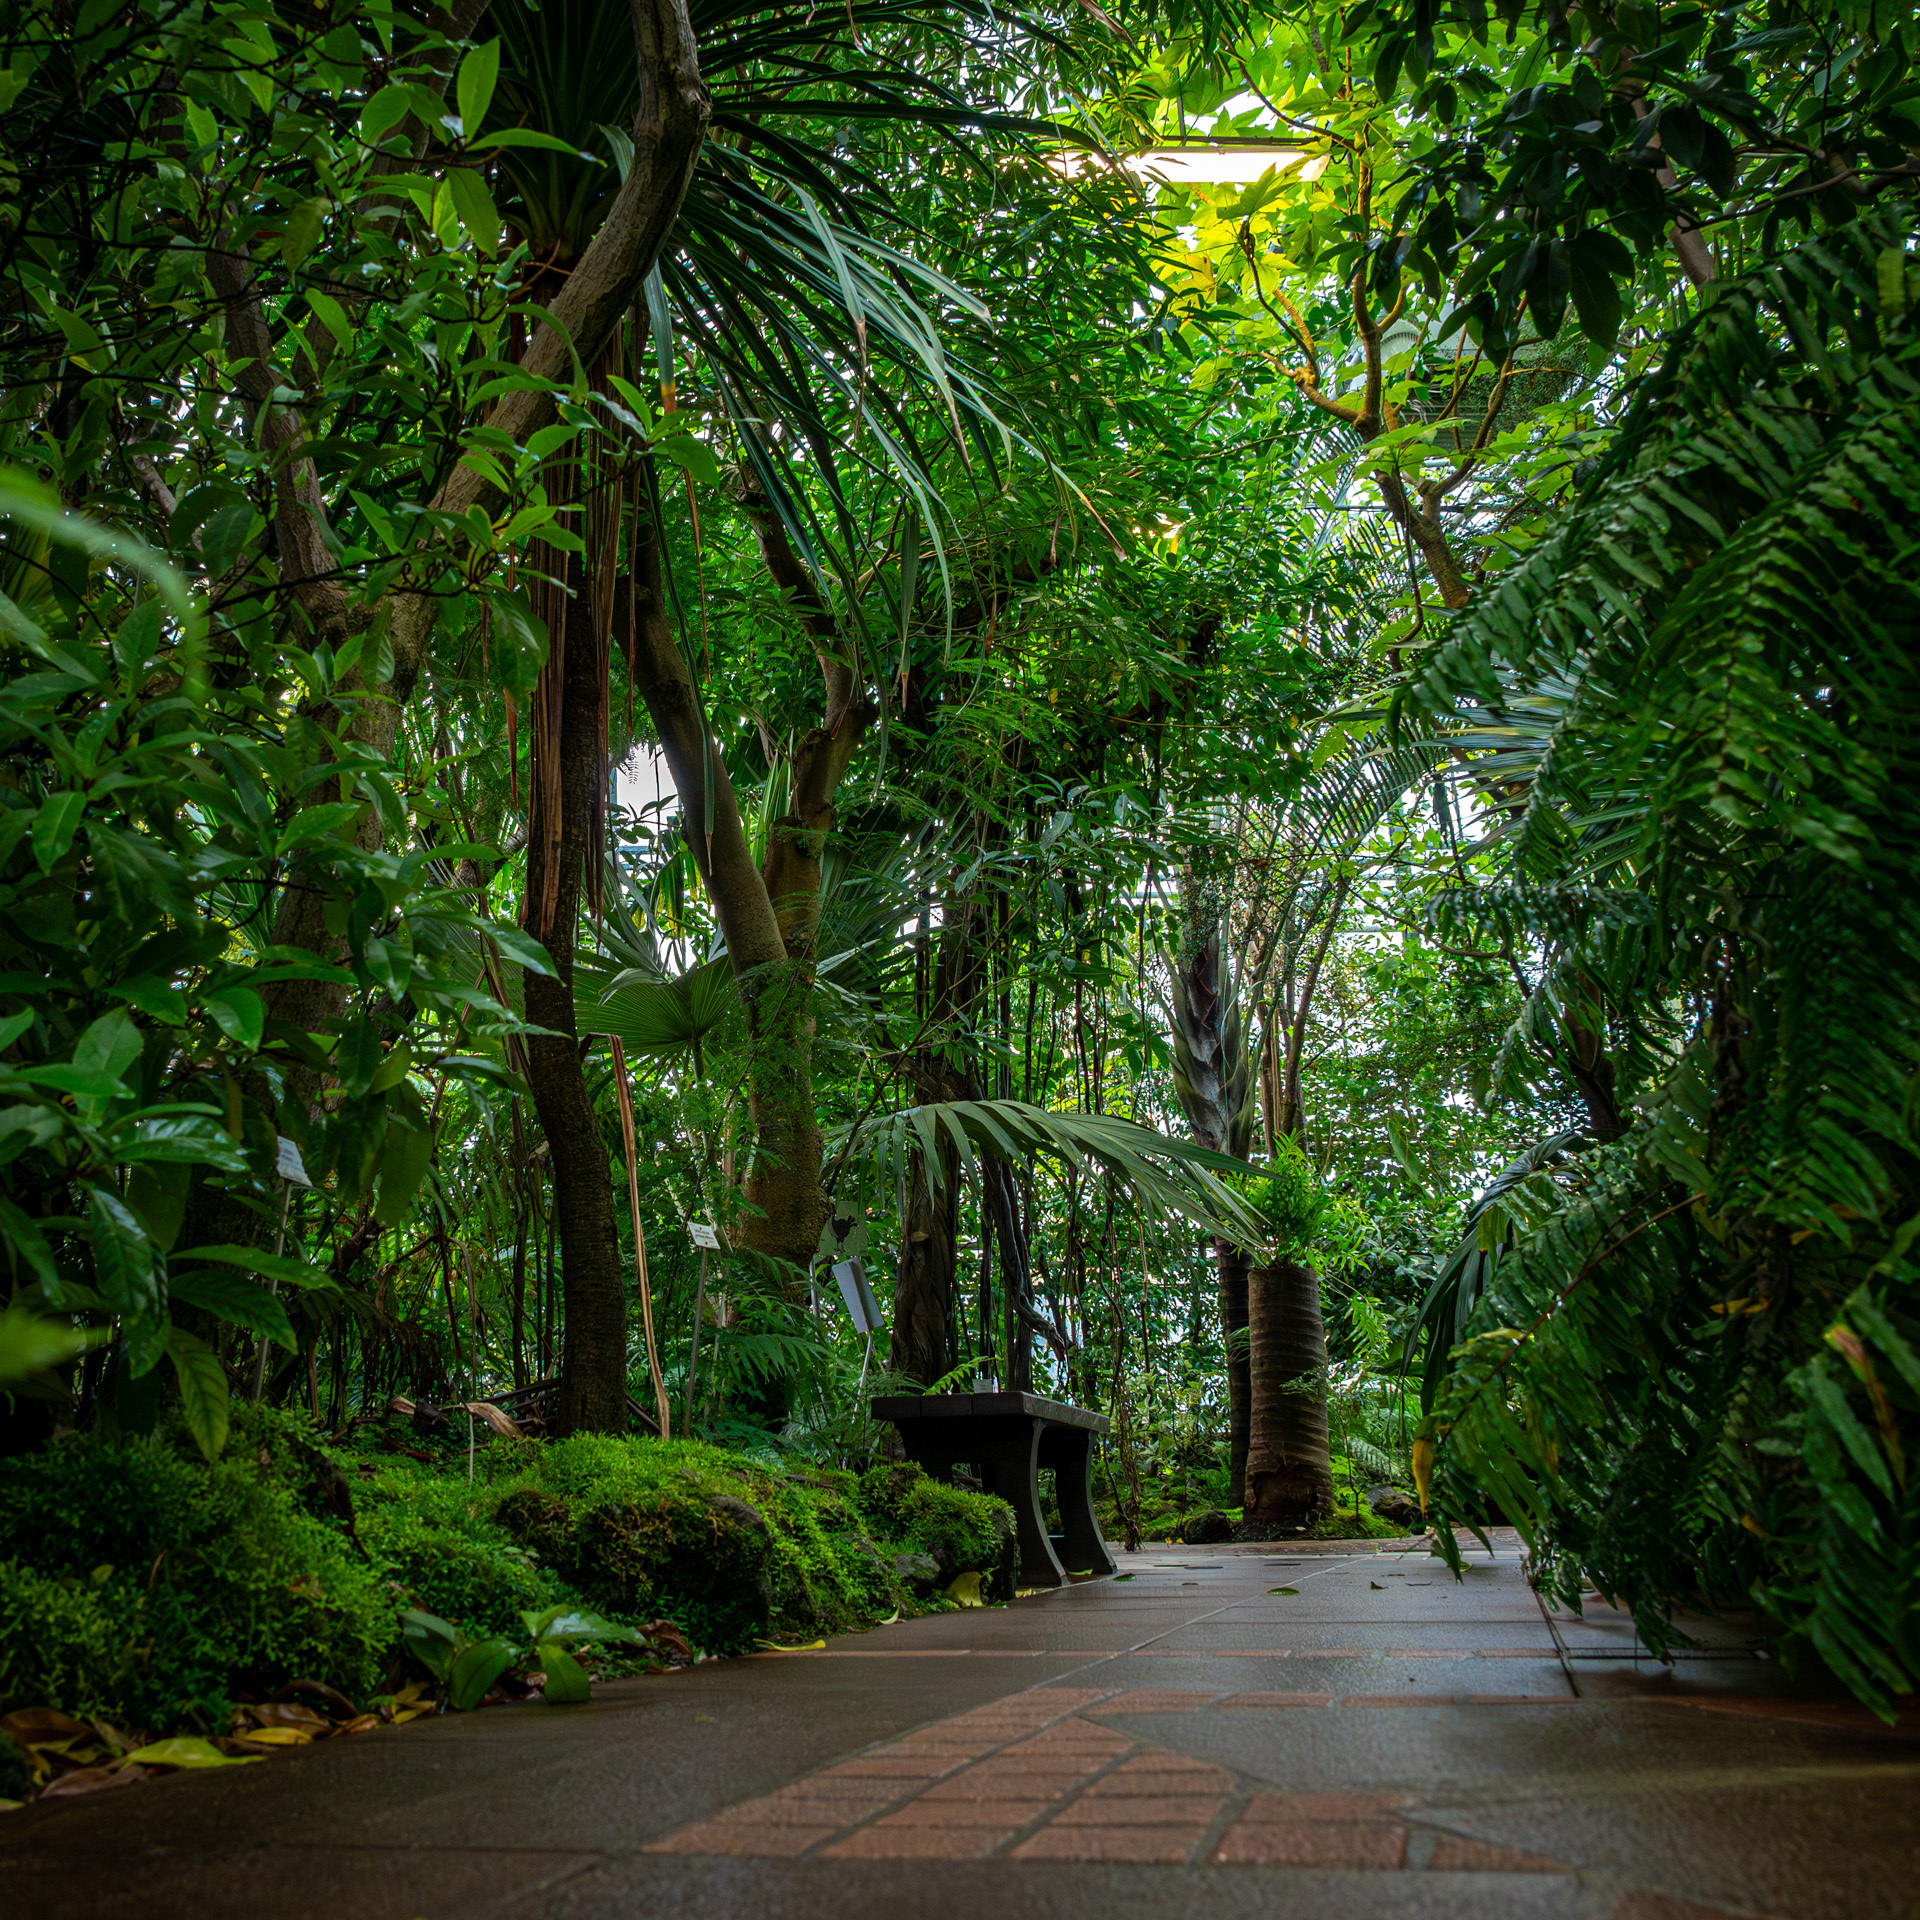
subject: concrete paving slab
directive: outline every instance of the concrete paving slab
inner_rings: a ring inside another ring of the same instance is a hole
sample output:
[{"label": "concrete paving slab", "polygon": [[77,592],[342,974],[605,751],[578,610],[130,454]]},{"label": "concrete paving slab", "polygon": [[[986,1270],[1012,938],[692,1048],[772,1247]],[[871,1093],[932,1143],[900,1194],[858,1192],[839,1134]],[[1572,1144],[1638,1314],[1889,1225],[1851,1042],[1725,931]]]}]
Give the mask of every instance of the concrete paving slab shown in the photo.
[{"label": "concrete paving slab", "polygon": [[[819,1651],[727,1662],[605,1687],[581,1710],[527,1705],[326,1743],[265,1765],[32,1808],[0,1820],[5,1920],[218,1920],[353,1914],[400,1920],[596,1920],[599,1915],[937,1920],[997,1911],[1012,1920],[1231,1920],[1260,1915],[1510,1920],[1883,1920],[1920,1911],[1920,1744],[1842,1702],[1805,1698],[1761,1660],[1683,1661],[1671,1668],[1580,1658],[1620,1644],[1621,1619],[1603,1613],[1564,1662],[1511,1544],[1457,1583],[1425,1552],[1251,1550],[1121,1557],[1135,1575],[837,1639]],[[1711,1622],[1713,1650],[1739,1652],[1748,1622]]]}]

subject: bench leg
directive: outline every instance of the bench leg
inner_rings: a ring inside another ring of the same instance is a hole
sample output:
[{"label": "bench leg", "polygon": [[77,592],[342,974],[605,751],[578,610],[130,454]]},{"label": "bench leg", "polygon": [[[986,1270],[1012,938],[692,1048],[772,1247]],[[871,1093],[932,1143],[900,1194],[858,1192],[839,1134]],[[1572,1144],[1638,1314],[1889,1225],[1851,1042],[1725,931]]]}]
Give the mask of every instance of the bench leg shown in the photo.
[{"label": "bench leg", "polygon": [[1037,1419],[1020,1424],[1026,1431],[1009,1433],[979,1446],[988,1491],[1007,1502],[1014,1511],[1022,1587],[1064,1585],[1065,1571],[1055,1554],[1039,1504],[1037,1475],[1042,1422]]},{"label": "bench leg", "polygon": [[1113,1574],[1117,1567],[1100,1531],[1093,1504],[1092,1483],[1092,1434],[1082,1429],[1054,1428],[1048,1432],[1040,1454],[1041,1463],[1053,1468],[1063,1527],[1063,1565],[1071,1570]]}]

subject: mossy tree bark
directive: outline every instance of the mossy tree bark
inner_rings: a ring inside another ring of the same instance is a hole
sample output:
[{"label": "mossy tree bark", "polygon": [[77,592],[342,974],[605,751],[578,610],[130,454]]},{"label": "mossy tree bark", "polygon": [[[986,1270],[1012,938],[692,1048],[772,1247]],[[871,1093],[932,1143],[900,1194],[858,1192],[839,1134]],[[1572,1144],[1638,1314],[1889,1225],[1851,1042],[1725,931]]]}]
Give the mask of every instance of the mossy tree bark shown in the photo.
[{"label": "mossy tree bark", "polygon": [[[797,811],[771,824],[765,865],[755,864],[725,760],[704,719],[701,701],[670,622],[659,547],[643,530],[634,546],[628,658],[633,682],[652,720],[684,811],[684,834],[714,907],[740,994],[748,1041],[747,1103],[756,1149],[742,1181],[748,1211],[740,1234],[746,1246],[802,1268],[812,1259],[830,1210],[821,1182],[823,1141],[814,1105],[812,1071],[814,969],[820,907],[820,861],[835,821],[834,794],[877,708],[862,692],[819,603],[803,604],[803,619],[816,647],[826,689],[824,720],[800,741],[792,768]],[[790,587],[798,563],[758,527],[774,579]]]}]

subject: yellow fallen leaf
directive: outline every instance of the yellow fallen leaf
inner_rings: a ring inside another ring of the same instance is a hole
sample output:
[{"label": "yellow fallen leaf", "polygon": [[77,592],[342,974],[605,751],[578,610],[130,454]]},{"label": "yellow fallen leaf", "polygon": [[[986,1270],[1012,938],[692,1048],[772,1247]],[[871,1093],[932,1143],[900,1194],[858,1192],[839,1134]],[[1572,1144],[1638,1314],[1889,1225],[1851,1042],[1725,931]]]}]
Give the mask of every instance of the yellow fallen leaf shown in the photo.
[{"label": "yellow fallen leaf", "polygon": [[188,1735],[160,1740],[138,1749],[127,1757],[127,1762],[190,1768],[252,1764],[265,1756],[228,1756],[205,1739]]},{"label": "yellow fallen leaf", "polygon": [[290,1727],[267,1726],[253,1729],[237,1737],[250,1745],[297,1746],[311,1743],[315,1736],[308,1730]]},{"label": "yellow fallen leaf", "polygon": [[826,1644],[825,1639],[803,1645],[795,1646],[783,1646],[770,1642],[761,1642],[763,1650],[772,1653],[801,1653],[824,1650]]},{"label": "yellow fallen leaf", "polygon": [[949,1596],[963,1607],[979,1607],[984,1604],[981,1593],[981,1575],[976,1571],[959,1574],[950,1584],[946,1590]]}]

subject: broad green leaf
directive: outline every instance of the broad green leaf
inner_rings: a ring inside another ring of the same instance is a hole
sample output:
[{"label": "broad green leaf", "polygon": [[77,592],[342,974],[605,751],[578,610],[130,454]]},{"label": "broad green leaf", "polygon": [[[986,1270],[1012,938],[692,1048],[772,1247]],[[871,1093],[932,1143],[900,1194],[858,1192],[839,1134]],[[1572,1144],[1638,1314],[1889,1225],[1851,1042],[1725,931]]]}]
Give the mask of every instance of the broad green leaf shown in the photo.
[{"label": "broad green leaf", "polygon": [[336,836],[342,828],[362,815],[366,810],[364,802],[330,802],[305,808],[291,820],[281,834],[276,850],[276,857],[283,857],[294,849]]},{"label": "broad green leaf", "polygon": [[0,1311],[0,1389],[62,1364],[111,1337],[107,1329],[81,1330],[64,1321],[44,1316],[17,1302]]},{"label": "broad green leaf", "polygon": [[286,1309],[277,1298],[255,1282],[231,1270],[209,1269],[169,1276],[169,1293],[172,1300],[204,1309],[255,1334],[263,1336],[289,1351],[296,1351],[296,1341]]},{"label": "broad green leaf", "polygon": [[115,1313],[130,1318],[158,1316],[164,1309],[165,1295],[155,1249],[142,1223],[117,1193],[97,1184],[88,1189],[87,1202],[96,1273],[102,1295]]},{"label": "broad green leaf", "polygon": [[470,143],[478,138],[495,90],[500,66],[501,42],[497,38],[471,48],[461,61],[456,82],[456,100],[464,139]]},{"label": "broad green leaf", "polygon": [[344,346],[353,336],[353,326],[340,302],[336,298],[320,289],[310,287],[305,290],[305,297],[310,308],[327,328],[337,343]]},{"label": "broad green leaf", "polygon": [[394,1227],[403,1219],[431,1164],[433,1141],[430,1132],[404,1127],[389,1115],[385,1144],[378,1167],[378,1197],[374,1214],[381,1226]]},{"label": "broad green leaf", "polygon": [[237,1245],[203,1245],[173,1254],[174,1264],[184,1267],[195,1261],[209,1261],[232,1266],[305,1289],[330,1287],[333,1283],[325,1269],[290,1256],[270,1254],[260,1249]]},{"label": "broad green leaf", "polygon": [[703,441],[688,433],[672,433],[654,442],[655,449],[689,473],[699,484],[718,485],[722,476],[719,461],[711,448]]},{"label": "broad green leaf", "polygon": [[73,1064],[82,1072],[103,1074],[118,1083],[141,1056],[144,1041],[140,1030],[124,1009],[117,1009],[90,1024],[74,1045]]},{"label": "broad green leaf", "polygon": [[217,990],[206,995],[203,1004],[207,1014],[227,1037],[247,1053],[259,1050],[264,1034],[265,1006],[260,995],[250,988],[235,986]]},{"label": "broad green leaf", "polygon": [[533,972],[551,977],[554,972],[553,964],[543,945],[518,927],[503,921],[489,921],[485,926],[505,958]]},{"label": "broad green leaf", "polygon": [[30,841],[36,862],[43,873],[48,873],[71,847],[84,810],[85,794],[78,790],[68,790],[51,795],[42,803],[30,832]]},{"label": "broad green leaf", "polygon": [[229,1391],[225,1370],[215,1352],[185,1330],[175,1327],[167,1342],[179,1385],[183,1417],[197,1445],[208,1460],[217,1458],[226,1444],[229,1419]]},{"label": "broad green leaf", "polygon": [[500,249],[502,222],[492,195],[476,169],[457,166],[449,169],[447,180],[451,201],[461,227],[465,229],[477,250],[484,255],[492,255]]},{"label": "broad green leaf", "polygon": [[488,132],[484,144],[489,148],[535,148],[577,155],[581,151],[574,143],[542,131],[526,128],[513,128]]},{"label": "broad green leaf", "polygon": [[370,144],[376,145],[406,118],[411,110],[407,90],[402,86],[390,84],[381,87],[368,99],[360,114],[360,136]]},{"label": "broad green leaf", "polygon": [[517,1651],[511,1642],[495,1638],[480,1641],[463,1649],[453,1660],[448,1677],[448,1702],[457,1711],[470,1711],[476,1708],[497,1679],[513,1664]]},{"label": "broad green leaf", "polygon": [[586,1671],[570,1653],[550,1640],[541,1642],[535,1650],[546,1679],[544,1697],[551,1704],[582,1704],[590,1699],[591,1689]]},{"label": "broad green leaf", "polygon": [[326,200],[317,197],[302,200],[289,215],[280,243],[280,252],[283,263],[290,271],[298,268],[320,243],[330,206]]},{"label": "broad green leaf", "polygon": [[140,1120],[128,1131],[120,1132],[114,1144],[117,1161],[125,1165],[166,1164],[209,1165],[228,1172],[245,1173],[250,1164],[246,1155],[216,1120],[200,1115],[161,1116]]},{"label": "broad green leaf", "polygon": [[400,1615],[403,1639],[409,1654],[420,1661],[443,1684],[448,1678],[455,1657],[462,1645],[462,1636],[452,1624],[438,1616],[419,1609],[405,1609]]}]

